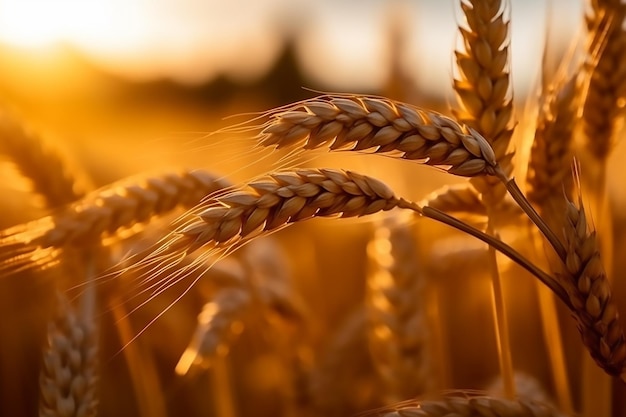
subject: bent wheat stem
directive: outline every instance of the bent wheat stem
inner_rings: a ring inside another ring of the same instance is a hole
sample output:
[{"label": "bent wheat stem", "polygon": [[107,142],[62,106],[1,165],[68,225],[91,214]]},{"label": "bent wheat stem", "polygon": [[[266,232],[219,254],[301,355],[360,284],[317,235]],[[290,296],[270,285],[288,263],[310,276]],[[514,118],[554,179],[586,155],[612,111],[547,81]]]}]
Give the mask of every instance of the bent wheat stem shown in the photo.
[{"label": "bent wheat stem", "polygon": [[523,211],[527,214],[530,219],[539,229],[543,233],[558,255],[561,260],[565,260],[566,254],[565,248],[554,232],[546,223],[532,206],[521,191],[516,183],[514,178],[509,179],[502,170],[499,170],[495,173],[504,184],[507,190],[512,197],[518,204]]},{"label": "bent wheat stem", "polygon": [[502,241],[479,230],[437,209],[429,207],[418,208],[414,207],[408,207],[427,217],[445,224],[470,235],[492,246],[515,262],[536,277],[556,294],[567,306],[571,308],[571,303],[566,293],[556,280],[540,269],[514,249]]}]

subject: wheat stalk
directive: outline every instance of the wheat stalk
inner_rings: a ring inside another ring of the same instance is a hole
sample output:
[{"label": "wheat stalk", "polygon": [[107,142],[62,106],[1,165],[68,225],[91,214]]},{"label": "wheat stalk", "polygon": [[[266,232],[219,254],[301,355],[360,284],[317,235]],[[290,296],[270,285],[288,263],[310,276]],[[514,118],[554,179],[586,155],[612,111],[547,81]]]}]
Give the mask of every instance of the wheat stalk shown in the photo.
[{"label": "wheat stalk", "polygon": [[33,190],[44,198],[46,207],[52,208],[71,203],[83,196],[84,192],[78,186],[73,174],[68,170],[66,161],[51,147],[35,134],[27,129],[5,111],[0,111],[0,152],[6,155],[16,166],[21,173],[32,182]]},{"label": "wheat stalk", "polygon": [[414,401],[399,405],[393,410],[382,411],[370,414],[380,417],[493,417],[563,417],[560,413],[550,405],[528,399],[506,399],[481,395],[472,396],[450,396],[440,400],[432,400]]},{"label": "wheat stalk", "polygon": [[492,173],[496,163],[495,155],[485,139],[474,131],[441,114],[391,100],[382,98],[353,95],[330,95],[307,100],[266,114],[269,119],[262,127],[258,139],[261,146],[274,146],[278,148],[297,147],[312,149],[328,144],[331,150],[343,149],[391,154],[404,159],[419,161],[426,164],[439,167],[453,174],[468,177]]},{"label": "wheat stalk", "polygon": [[426,321],[426,312],[425,277],[415,258],[419,250],[412,228],[414,216],[408,218],[389,217],[376,228],[375,236],[368,246],[368,251],[371,267],[368,276],[368,283],[369,343],[374,363],[387,391],[387,401],[393,402],[423,394],[431,389],[435,380],[429,353],[429,330]]},{"label": "wheat stalk", "polygon": [[60,291],[57,295],[58,307],[58,316],[48,324],[48,345],[44,352],[43,365],[40,375],[40,402],[39,415],[48,417],[73,416],[82,417],[95,416],[98,402],[96,394],[97,372],[97,353],[98,349],[94,325],[91,318],[76,314],[64,295]]},{"label": "wheat stalk", "polygon": [[228,186],[226,181],[201,169],[148,178],[141,181],[134,180],[112,185],[89,195],[79,201],[44,218],[8,229],[0,234],[0,245],[2,252],[0,259],[2,266],[10,270],[36,266],[48,266],[55,261],[57,254],[53,249],[71,246],[81,247],[100,244],[107,237],[128,237],[138,231],[131,226],[149,221],[153,216],[163,215],[179,206],[190,208],[197,204],[203,197]]}]

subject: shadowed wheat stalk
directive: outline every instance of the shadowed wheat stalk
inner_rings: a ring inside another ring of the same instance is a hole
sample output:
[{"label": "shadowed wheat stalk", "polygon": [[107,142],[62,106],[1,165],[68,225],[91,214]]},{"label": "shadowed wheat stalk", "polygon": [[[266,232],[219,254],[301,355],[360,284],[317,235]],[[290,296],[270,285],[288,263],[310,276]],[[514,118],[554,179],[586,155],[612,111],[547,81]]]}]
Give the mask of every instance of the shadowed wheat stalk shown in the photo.
[{"label": "shadowed wheat stalk", "polygon": [[428,324],[426,320],[426,277],[415,258],[419,250],[413,231],[414,216],[407,217],[387,217],[377,228],[373,240],[369,242],[368,251],[371,265],[367,283],[368,290],[369,330],[370,347],[375,365],[386,389],[386,401],[393,402],[412,397],[431,391],[434,387],[436,380],[432,359],[429,354],[431,343]]},{"label": "shadowed wheat stalk", "polygon": [[48,324],[48,345],[44,352],[43,365],[40,376],[40,409],[39,416],[44,417],[56,417],[67,416],[88,417],[95,416],[98,403],[96,392],[96,385],[98,378],[97,359],[98,347],[95,330],[92,318],[74,310],[65,296],[61,293],[57,293],[58,307],[57,317]]}]

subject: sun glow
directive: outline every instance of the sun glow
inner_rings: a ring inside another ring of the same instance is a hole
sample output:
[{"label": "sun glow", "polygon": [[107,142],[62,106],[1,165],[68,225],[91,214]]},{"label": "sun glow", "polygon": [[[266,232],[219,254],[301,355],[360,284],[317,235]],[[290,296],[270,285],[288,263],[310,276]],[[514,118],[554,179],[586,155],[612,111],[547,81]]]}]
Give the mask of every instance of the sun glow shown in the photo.
[{"label": "sun glow", "polygon": [[106,24],[111,19],[113,10],[105,1],[57,0],[52,2],[48,1],[28,0],[1,0],[0,5],[0,38],[5,42],[16,46],[27,47],[41,47],[53,45],[58,43],[82,41],[91,42],[95,40],[106,41],[115,30]]}]

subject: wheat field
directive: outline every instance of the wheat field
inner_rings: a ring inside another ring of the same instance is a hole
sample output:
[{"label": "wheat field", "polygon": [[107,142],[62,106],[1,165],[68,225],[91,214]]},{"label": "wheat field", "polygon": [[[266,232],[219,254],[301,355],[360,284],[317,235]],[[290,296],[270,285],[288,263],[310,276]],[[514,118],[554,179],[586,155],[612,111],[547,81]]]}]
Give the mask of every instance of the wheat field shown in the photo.
[{"label": "wheat field", "polygon": [[[0,416],[214,416],[218,417],[275,416],[507,416],[620,416],[626,413],[626,342],[621,312],[626,314],[626,288],[620,276],[625,267],[623,195],[615,195],[623,180],[612,167],[620,157],[626,90],[626,6],[618,0],[588,0],[580,36],[553,66],[546,52],[537,89],[525,107],[516,106],[511,70],[511,6],[507,0],[460,0],[456,49],[451,52],[450,91],[454,98],[448,106],[408,103],[386,94],[318,93],[268,109],[247,102],[245,114],[220,122],[212,132],[187,134],[167,142],[148,159],[151,144],[110,143],[111,153],[95,138],[72,150],[73,141],[51,140],[8,107],[0,112],[0,151],[3,161],[3,217],[0,235]],[[91,147],[91,158],[71,158]]]}]

